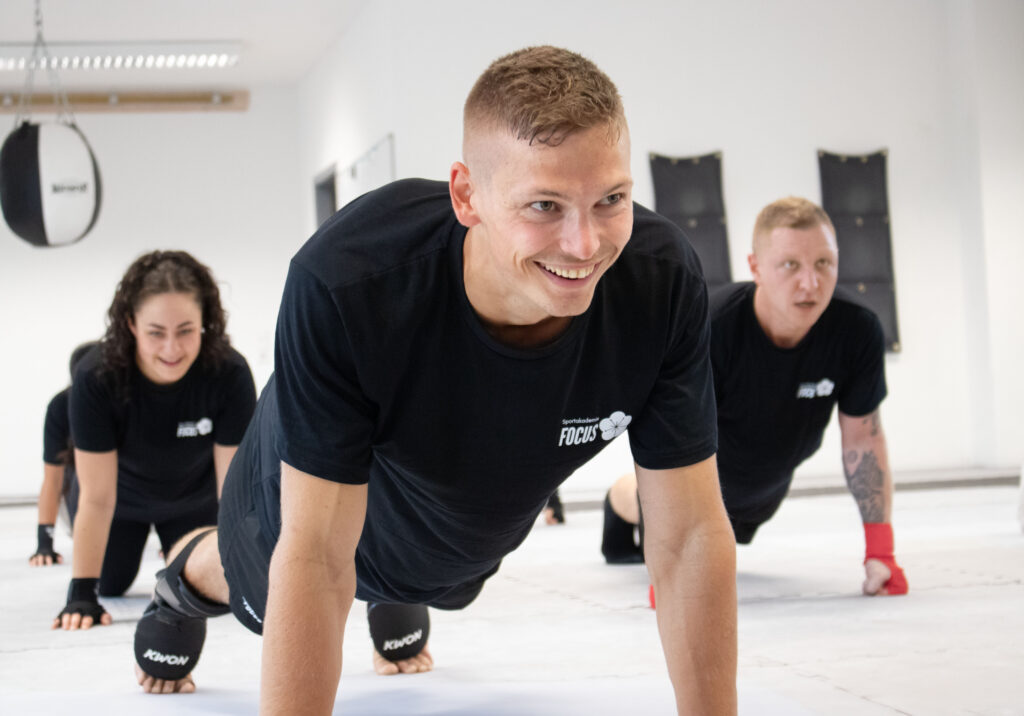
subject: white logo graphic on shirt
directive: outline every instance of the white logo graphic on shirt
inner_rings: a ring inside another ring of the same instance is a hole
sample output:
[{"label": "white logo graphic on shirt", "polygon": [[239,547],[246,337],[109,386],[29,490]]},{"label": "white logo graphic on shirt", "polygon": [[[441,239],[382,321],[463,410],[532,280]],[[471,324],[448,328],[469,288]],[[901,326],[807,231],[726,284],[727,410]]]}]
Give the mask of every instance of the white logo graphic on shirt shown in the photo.
[{"label": "white logo graphic on shirt", "polygon": [[631,416],[626,415],[621,411],[615,411],[607,418],[603,419],[600,423],[600,428],[602,432],[602,438],[607,441],[610,441],[625,431],[632,420]]},{"label": "white logo graphic on shirt", "polygon": [[570,446],[583,445],[595,441],[599,434],[604,440],[608,441],[616,437],[626,430],[632,418],[621,411],[615,411],[607,418],[602,419],[594,417],[563,419],[558,446]]},{"label": "white logo graphic on shirt", "polygon": [[186,421],[178,423],[177,432],[177,438],[203,436],[210,434],[213,429],[213,423],[211,419],[207,418],[203,418],[197,421]]},{"label": "white logo graphic on shirt", "polygon": [[797,399],[812,399],[818,397],[827,397],[832,394],[835,386],[834,382],[826,378],[816,383],[808,382],[799,384],[797,394]]}]

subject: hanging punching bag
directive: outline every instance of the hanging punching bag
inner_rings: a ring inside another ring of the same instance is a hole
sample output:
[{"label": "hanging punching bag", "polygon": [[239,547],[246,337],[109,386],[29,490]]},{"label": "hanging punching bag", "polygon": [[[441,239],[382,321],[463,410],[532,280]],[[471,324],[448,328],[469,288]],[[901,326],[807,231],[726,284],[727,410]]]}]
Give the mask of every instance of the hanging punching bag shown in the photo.
[{"label": "hanging punching bag", "polygon": [[87,141],[75,125],[58,123],[35,124],[27,121],[22,123],[6,138],[0,151],[0,203],[5,221],[14,233],[31,244],[42,247],[67,245],[81,239],[93,226],[98,216],[101,199],[101,185],[99,171]]}]

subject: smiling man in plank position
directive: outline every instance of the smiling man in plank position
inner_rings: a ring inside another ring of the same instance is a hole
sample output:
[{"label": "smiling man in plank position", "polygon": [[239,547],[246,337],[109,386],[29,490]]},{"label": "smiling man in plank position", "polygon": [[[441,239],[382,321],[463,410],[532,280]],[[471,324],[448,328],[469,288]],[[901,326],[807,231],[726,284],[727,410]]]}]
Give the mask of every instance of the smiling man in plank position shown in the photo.
[{"label": "smiling man in plank position", "polygon": [[331,713],[341,672],[343,631],[354,596],[366,601],[378,673],[429,671],[427,607],[459,610],[473,601],[506,554],[522,543],[557,485],[628,428],[648,525],[648,563],[655,588],[667,606],[657,614],[661,638],[680,713],[727,714],[736,712],[735,546],[720,496],[715,465],[716,425],[708,346],[707,295],[696,256],[676,227],[632,202],[629,133],[617,89],[593,63],[569,51],[537,46],[500,58],[478,79],[465,105],[463,157],[451,167],[449,183],[403,180],[364,195],[329,219],[292,260],[278,318],[274,372],[227,478],[218,530],[182,540],[135,635],[140,684],[149,692],[189,691],[208,617],[231,610],[244,625],[265,635],[260,699],[264,713]]}]

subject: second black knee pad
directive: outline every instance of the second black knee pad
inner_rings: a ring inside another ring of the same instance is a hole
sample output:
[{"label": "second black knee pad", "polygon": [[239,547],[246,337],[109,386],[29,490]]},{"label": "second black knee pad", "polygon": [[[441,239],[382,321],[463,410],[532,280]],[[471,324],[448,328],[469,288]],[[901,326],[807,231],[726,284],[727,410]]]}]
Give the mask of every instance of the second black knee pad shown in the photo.
[{"label": "second black knee pad", "polygon": [[369,603],[366,608],[371,638],[378,653],[390,661],[398,661],[411,658],[420,653],[425,645],[429,636],[430,623],[428,608],[424,605],[413,605],[378,603]]}]

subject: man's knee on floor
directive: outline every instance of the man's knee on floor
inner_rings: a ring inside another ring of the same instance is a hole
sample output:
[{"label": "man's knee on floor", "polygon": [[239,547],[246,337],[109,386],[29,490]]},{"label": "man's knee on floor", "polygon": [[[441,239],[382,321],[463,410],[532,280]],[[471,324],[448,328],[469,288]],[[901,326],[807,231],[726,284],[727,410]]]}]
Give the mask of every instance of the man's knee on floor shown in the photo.
[{"label": "man's knee on floor", "polygon": [[185,677],[193,670],[201,652],[206,634],[206,617],[227,614],[230,610],[227,605],[208,599],[198,592],[185,580],[183,572],[190,555],[208,533],[195,535],[166,568],[158,572],[154,597],[137,625],[134,642],[136,661],[145,673],[160,679],[177,680]]}]

